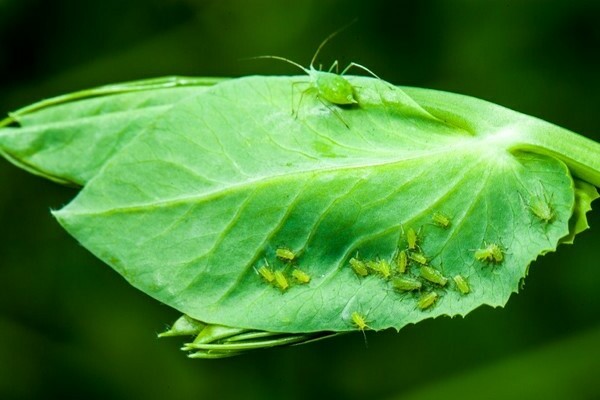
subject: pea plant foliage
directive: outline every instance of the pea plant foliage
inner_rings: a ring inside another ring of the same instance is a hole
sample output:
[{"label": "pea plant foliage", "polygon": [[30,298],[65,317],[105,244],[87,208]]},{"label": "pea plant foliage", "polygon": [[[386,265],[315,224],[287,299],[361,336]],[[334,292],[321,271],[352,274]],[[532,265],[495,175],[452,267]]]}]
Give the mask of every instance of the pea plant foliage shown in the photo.
[{"label": "pea plant foliage", "polygon": [[107,86],[50,99],[11,113],[0,124],[0,152],[8,161],[35,174],[65,184],[82,188],[72,203],[52,212],[60,224],[79,242],[138,289],[181,312],[182,317],[160,336],[191,336],[183,348],[191,357],[216,358],[239,354],[252,349],[304,343],[351,331],[398,329],[430,317],[464,315],[482,305],[503,306],[527,274],[531,262],[588,228],[586,216],[600,184],[600,145],[558,126],[475,98],[433,90],[395,86],[373,77],[346,76],[357,102],[347,105],[329,104],[317,95],[292,90],[296,83],[309,83],[309,76],[252,76],[234,79],[166,78]]}]

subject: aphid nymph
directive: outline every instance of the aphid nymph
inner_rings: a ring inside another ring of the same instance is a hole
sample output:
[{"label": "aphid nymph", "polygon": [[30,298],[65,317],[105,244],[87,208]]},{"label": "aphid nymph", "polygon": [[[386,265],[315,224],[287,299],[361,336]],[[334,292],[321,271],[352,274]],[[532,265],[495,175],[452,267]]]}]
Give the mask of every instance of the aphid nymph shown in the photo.
[{"label": "aphid nymph", "polygon": [[409,227],[406,232],[406,234],[407,246],[409,250],[417,250],[419,246],[418,245],[419,240],[418,233],[411,227]]},{"label": "aphid nymph", "polygon": [[440,212],[435,212],[432,216],[432,220],[434,224],[442,228],[446,229],[450,226],[451,222],[450,218],[446,215]]},{"label": "aphid nymph", "polygon": [[419,309],[424,310],[429,308],[438,300],[439,296],[436,292],[432,291],[425,294],[420,297],[418,301],[418,305]]},{"label": "aphid nymph", "polygon": [[409,258],[419,264],[423,265],[427,265],[428,261],[426,257],[421,253],[416,252],[412,252],[409,254]]},{"label": "aphid nymph", "polygon": [[454,281],[458,289],[461,293],[462,295],[466,295],[470,292],[470,288],[468,284],[468,283],[464,277],[460,275],[457,275],[453,277],[453,281]]},{"label": "aphid nymph", "polygon": [[431,267],[427,266],[420,266],[420,273],[421,277],[432,283],[437,284],[441,286],[445,286],[448,280],[447,278],[443,276],[441,272]]},{"label": "aphid nymph", "polygon": [[401,274],[405,274],[408,263],[408,259],[406,250],[399,250],[396,255],[394,259],[397,269],[397,271]]},{"label": "aphid nymph", "polygon": [[368,269],[365,263],[362,261],[354,257],[349,260],[349,263],[352,268],[357,275],[364,277],[368,275]]},{"label": "aphid nymph", "polygon": [[365,317],[363,315],[356,311],[355,311],[351,314],[351,318],[353,323],[359,330],[363,331],[366,329],[370,329],[370,328],[367,324]]},{"label": "aphid nymph", "polygon": [[265,259],[265,265],[261,266],[257,271],[261,276],[267,283],[273,283],[275,280],[275,276],[273,271],[270,267],[267,261]]},{"label": "aphid nymph", "polygon": [[420,290],[423,284],[418,280],[412,278],[404,277],[397,277],[392,280],[392,284],[395,289],[401,291],[411,291]]},{"label": "aphid nymph", "polygon": [[289,249],[285,248],[278,248],[276,251],[276,257],[286,262],[292,262],[296,257],[295,253]]},{"label": "aphid nymph", "polygon": [[274,272],[274,276],[276,285],[277,285],[282,292],[286,291],[289,287],[289,284],[287,279],[283,273],[283,272],[278,270]]},{"label": "aphid nymph", "polygon": [[292,273],[292,277],[298,282],[302,284],[306,284],[310,282],[311,278],[311,276],[307,273],[299,269],[294,269]]},{"label": "aphid nymph", "polygon": [[479,249],[475,250],[474,256],[478,261],[497,264],[501,263],[504,259],[504,253],[501,247],[497,244],[493,243],[488,243],[490,244],[484,242],[484,247]]},{"label": "aphid nymph", "polygon": [[391,267],[391,266],[387,260],[383,259],[378,259],[376,260],[367,262],[367,267],[372,270],[386,279],[390,278],[392,272]]},{"label": "aphid nymph", "polygon": [[529,202],[529,208],[532,213],[541,221],[546,224],[552,222],[555,216],[554,211],[550,202],[546,197],[544,193],[543,195],[533,195]]},{"label": "aphid nymph", "polygon": [[371,329],[368,325],[366,321],[366,319],[363,315],[356,311],[355,311],[351,314],[351,318],[353,323],[363,334],[364,339],[365,341],[365,345],[367,345],[367,341],[365,331],[367,329]]}]

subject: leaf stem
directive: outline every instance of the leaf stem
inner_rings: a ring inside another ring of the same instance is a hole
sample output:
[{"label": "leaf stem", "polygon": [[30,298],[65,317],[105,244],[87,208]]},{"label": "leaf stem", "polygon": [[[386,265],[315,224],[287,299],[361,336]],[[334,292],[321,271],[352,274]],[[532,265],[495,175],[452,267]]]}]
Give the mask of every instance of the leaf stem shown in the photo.
[{"label": "leaf stem", "polygon": [[560,127],[540,120],[535,120],[527,124],[524,129],[520,128],[513,145],[509,146],[509,150],[524,150],[556,157],[567,164],[573,175],[600,188],[600,144],[592,140]]}]

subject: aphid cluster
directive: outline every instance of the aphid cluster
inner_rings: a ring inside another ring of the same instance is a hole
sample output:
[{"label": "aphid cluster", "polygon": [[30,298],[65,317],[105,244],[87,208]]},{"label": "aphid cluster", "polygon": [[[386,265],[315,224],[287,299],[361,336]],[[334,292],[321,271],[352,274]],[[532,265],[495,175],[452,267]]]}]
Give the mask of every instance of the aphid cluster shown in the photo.
[{"label": "aphid cluster", "polygon": [[281,290],[281,292],[285,292],[294,284],[298,284],[302,285],[310,283],[311,277],[307,272],[294,265],[298,258],[296,254],[291,250],[287,248],[277,248],[275,254],[276,258],[282,263],[284,263],[284,267],[280,269],[273,269],[267,259],[264,259],[264,264],[256,270],[264,282]]},{"label": "aphid cluster", "polygon": [[[467,278],[459,274],[450,277],[445,275],[440,268],[432,265],[432,258],[428,257],[422,246],[423,242],[422,227],[417,230],[409,226],[401,232],[400,243],[390,258],[377,257],[372,259],[361,257],[358,252],[347,263],[359,279],[364,279],[370,276],[381,279],[388,283],[394,291],[415,300],[415,307],[423,311],[427,310],[435,306],[450,289],[464,296],[471,294],[471,287]],[[484,263],[499,264],[504,261],[505,249],[497,244],[484,242],[483,247],[472,251],[475,259]],[[441,229],[448,229],[451,225],[451,218],[440,212],[434,212],[431,217],[434,226]],[[351,323],[359,330],[370,329],[364,316],[356,312],[351,315]]]},{"label": "aphid cluster", "polygon": [[[437,268],[431,264],[431,259],[426,255],[421,246],[422,240],[421,229],[417,230],[409,226],[406,230],[402,230],[400,242],[405,244],[397,247],[395,252],[389,259],[377,257],[373,259],[361,258],[358,253],[348,261],[349,265],[358,278],[365,278],[371,275],[389,282],[394,291],[407,295],[414,293],[417,308],[421,310],[427,310],[436,304],[448,288],[454,289],[463,295],[470,293],[470,288],[465,278],[460,275],[456,275],[452,278],[447,277]],[[435,225],[446,230],[450,225],[451,221],[445,214],[436,213],[431,217]],[[356,320],[354,313],[352,317],[353,324],[361,330],[366,326]]]}]

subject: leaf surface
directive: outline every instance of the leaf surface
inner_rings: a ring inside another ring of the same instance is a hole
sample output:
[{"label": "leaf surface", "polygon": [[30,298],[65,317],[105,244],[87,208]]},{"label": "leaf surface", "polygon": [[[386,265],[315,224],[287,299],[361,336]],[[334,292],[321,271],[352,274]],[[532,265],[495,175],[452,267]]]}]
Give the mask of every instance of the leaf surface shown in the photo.
[{"label": "leaf surface", "polygon": [[10,117],[0,123],[0,154],[21,168],[59,183],[81,186],[97,173],[104,163],[109,159],[134,137],[151,125],[152,121],[178,101],[205,90],[218,80],[207,78],[167,77],[105,86],[45,100],[12,113]]},{"label": "leaf surface", "polygon": [[[439,315],[463,315],[483,304],[502,306],[527,272],[528,266],[538,255],[554,250],[561,239],[569,234],[569,222],[576,206],[574,182],[564,162],[552,156],[519,150],[521,129],[561,129],[487,102],[451,94],[413,88],[399,89],[376,79],[351,77],[360,106],[343,109],[322,103],[315,95],[305,95],[298,106],[299,93],[292,99],[292,85],[306,77],[251,77],[227,81],[178,103],[116,154],[67,207],[54,213],[62,225],[86,247],[144,292],[196,319],[210,323],[275,332],[347,331],[357,328],[351,316],[357,311],[372,329],[397,328]],[[422,279],[418,262],[410,262],[406,275],[424,282],[422,293],[398,292],[393,286],[394,271],[387,280],[380,272],[358,277],[348,263],[353,256],[366,262],[393,261],[394,254],[409,247],[405,233],[410,229],[418,233],[414,252],[425,256],[426,262],[450,280],[444,288]],[[265,264],[287,277],[290,286],[285,292],[266,282],[256,271]],[[547,200],[554,216],[544,223],[532,211],[531,204],[536,195]],[[476,251],[494,243],[503,252],[500,263],[477,260]],[[463,296],[450,278],[459,274],[467,279],[471,292]],[[435,292],[438,300],[422,311],[418,306],[420,295]],[[293,282],[292,271],[297,267],[311,276],[309,284]],[[431,221],[435,212],[448,216],[451,222],[445,229]],[[286,248],[296,255],[291,263],[276,258],[276,250]],[[587,205],[598,194],[587,184]],[[298,116],[293,117],[291,107],[295,102]]]}]

